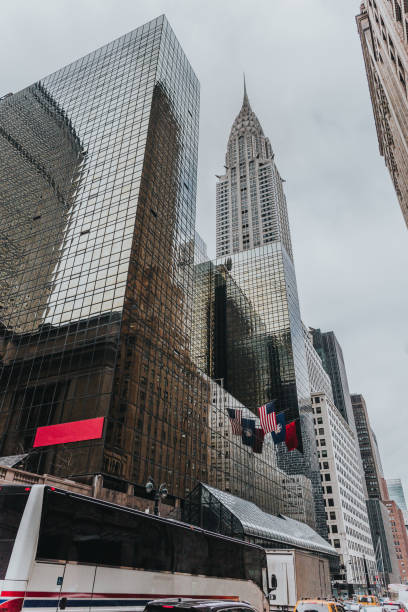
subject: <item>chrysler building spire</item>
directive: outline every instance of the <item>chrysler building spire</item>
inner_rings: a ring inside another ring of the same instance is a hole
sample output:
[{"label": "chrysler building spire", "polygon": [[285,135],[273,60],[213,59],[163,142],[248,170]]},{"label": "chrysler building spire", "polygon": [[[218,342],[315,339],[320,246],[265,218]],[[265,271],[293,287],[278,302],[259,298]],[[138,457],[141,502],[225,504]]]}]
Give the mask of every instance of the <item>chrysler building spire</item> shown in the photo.
[{"label": "chrysler building spire", "polygon": [[243,102],[243,106],[246,106],[250,108],[250,105],[249,100],[247,94],[246,86],[245,73],[244,76],[244,93]]},{"label": "chrysler building spire", "polygon": [[285,196],[283,190],[282,181],[274,161],[274,156],[269,139],[265,136],[261,124],[250,106],[244,74],[244,92],[242,106],[232,126],[228,142],[226,157],[226,174],[220,178],[217,184],[217,256],[223,256],[261,246],[274,241],[281,241],[289,256],[293,259]]}]

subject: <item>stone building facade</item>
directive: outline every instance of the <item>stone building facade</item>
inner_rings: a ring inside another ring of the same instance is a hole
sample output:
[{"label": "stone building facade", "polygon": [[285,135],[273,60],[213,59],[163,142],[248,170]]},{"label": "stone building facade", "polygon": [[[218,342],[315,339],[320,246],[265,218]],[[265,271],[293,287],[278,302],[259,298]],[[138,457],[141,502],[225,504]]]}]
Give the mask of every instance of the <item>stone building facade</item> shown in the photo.
[{"label": "stone building facade", "polygon": [[360,14],[356,17],[358,30],[360,37],[372,104],[380,152],[384,159],[391,176],[405,222],[408,226],[408,103],[407,90],[408,68],[408,3],[404,0],[364,0],[360,9]]}]

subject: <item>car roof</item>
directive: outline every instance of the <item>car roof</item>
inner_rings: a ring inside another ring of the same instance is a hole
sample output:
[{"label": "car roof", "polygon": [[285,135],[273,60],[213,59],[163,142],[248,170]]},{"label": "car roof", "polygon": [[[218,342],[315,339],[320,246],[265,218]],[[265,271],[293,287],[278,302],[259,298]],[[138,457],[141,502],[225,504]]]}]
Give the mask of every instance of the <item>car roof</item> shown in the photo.
[{"label": "car roof", "polygon": [[341,605],[340,602],[337,602],[333,600],[323,599],[302,599],[297,602],[297,605],[305,603],[310,604],[332,604],[336,605],[337,604]]},{"label": "car roof", "polygon": [[202,608],[206,607],[217,608],[231,608],[235,607],[240,608],[247,607],[251,610],[251,606],[246,602],[222,600],[210,599],[188,599],[173,598],[169,599],[162,599],[150,601],[147,605],[157,607],[169,605],[179,608]]}]

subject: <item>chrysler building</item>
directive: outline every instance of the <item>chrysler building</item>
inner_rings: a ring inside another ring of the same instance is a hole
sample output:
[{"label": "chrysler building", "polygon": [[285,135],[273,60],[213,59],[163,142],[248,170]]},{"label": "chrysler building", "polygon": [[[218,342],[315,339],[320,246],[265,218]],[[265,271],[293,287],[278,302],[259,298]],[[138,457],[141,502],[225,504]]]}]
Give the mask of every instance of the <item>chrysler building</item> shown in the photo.
[{"label": "chrysler building", "polygon": [[293,259],[286,201],[281,178],[274,161],[274,156],[269,139],[265,136],[259,121],[250,105],[244,80],[244,95],[241,109],[234,122],[231,130],[226,157],[226,174],[219,177],[216,189],[217,233],[217,257],[228,255],[261,246],[276,241],[281,241],[291,259]]}]

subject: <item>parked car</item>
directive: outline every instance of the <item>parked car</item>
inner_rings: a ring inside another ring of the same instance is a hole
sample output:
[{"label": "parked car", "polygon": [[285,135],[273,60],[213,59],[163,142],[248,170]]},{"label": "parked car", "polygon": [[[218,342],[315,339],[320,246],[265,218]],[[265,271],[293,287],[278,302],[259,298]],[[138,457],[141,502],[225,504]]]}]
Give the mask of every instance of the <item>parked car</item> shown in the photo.
[{"label": "parked car", "polygon": [[359,612],[383,612],[383,610],[382,606],[370,604],[366,605],[361,605],[359,610],[361,611]]},{"label": "parked car", "polygon": [[144,612],[169,612],[169,609],[173,609],[173,612],[254,612],[259,612],[245,602],[227,600],[205,599],[191,599],[173,598],[171,599],[162,599],[150,601],[144,609]]},{"label": "parked car", "polygon": [[313,599],[304,599],[298,601],[294,609],[294,612],[345,612],[343,605],[339,602],[333,600]]}]

